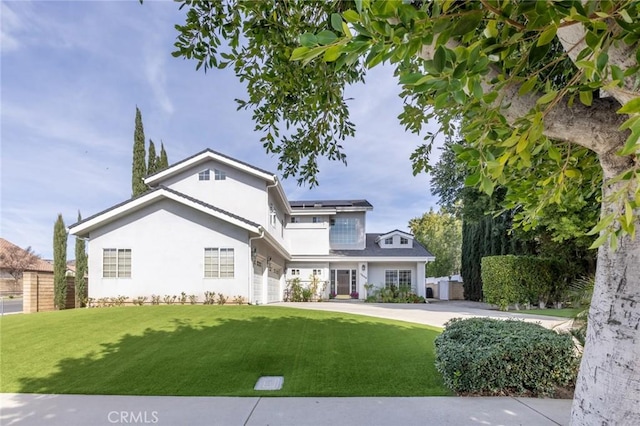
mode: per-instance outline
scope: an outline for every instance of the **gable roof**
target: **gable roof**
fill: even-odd
[[[29,266],[26,270],[30,271],[47,272],[53,272],[53,264],[45,260],[38,258],[33,264]],[[25,250],[3,238],[0,238],[0,253],[4,254],[12,250],[19,250],[24,252]],[[2,269],[2,265],[0,263],[0,269]]]
[[[414,240],[413,247],[391,248],[383,248],[378,245],[379,237],[387,234],[367,233],[365,249],[361,250],[331,250],[331,254],[348,257],[402,257],[435,258],[428,250],[421,245],[418,241]]]
[[[143,181],[148,185],[158,184],[163,179],[181,172],[191,167],[210,160],[215,160],[230,166],[244,171],[270,182],[274,182],[278,179],[275,174],[242,161],[223,154],[208,148],[200,152],[171,165],[168,168],[146,177]]]
[[[378,242],[381,240],[391,236],[395,234],[401,234],[415,240],[414,235],[406,232],[396,229],[383,234],[381,234],[377,237],[376,242]]]
[[[181,204],[203,212],[217,218],[245,229],[252,232],[259,233],[260,225],[256,223],[244,218],[164,186],[161,185],[135,198],[129,199],[110,208],[91,216],[69,226],[69,232],[74,235],[85,236],[91,231],[149,205],[153,204],[161,199],[170,199]]]

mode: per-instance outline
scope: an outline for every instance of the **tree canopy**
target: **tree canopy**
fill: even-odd
[[[343,94],[345,86],[365,79],[366,69],[384,62],[393,64],[405,105],[399,121],[409,130],[420,133],[426,123],[437,121],[443,134],[452,135],[459,131],[466,143],[455,154],[472,168],[464,184],[475,186],[490,195],[497,186],[508,187],[507,199],[513,200],[531,226],[535,226],[542,208],[579,201],[582,194],[574,188],[584,185],[601,187],[601,217],[590,233],[597,236],[598,267],[584,355],[574,401],[572,420],[573,424],[640,423],[639,367],[640,287],[631,284],[640,276],[640,242],[635,237],[640,215],[640,110],[639,71],[640,7],[637,0],[541,2],[510,0],[453,1],[449,0],[377,1],[255,1],[201,2],[183,0],[181,6],[187,8],[185,24],[177,25],[176,56],[195,60],[204,69],[232,67],[240,80],[247,83],[247,99],[239,100],[239,107],[252,110],[265,150],[278,154],[283,177],[296,176],[300,183],[317,184],[317,157],[345,161],[341,143],[355,132]],[[428,158],[435,135],[426,134],[424,145],[418,146],[412,156],[414,173],[428,169]]]

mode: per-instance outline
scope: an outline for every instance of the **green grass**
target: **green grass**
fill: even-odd
[[[551,316],[567,318],[574,318],[582,309],[570,308],[564,308],[562,309],[537,309],[525,310],[511,311],[518,313],[536,315]]]
[[[276,307],[244,306],[192,306],[186,305],[88,309],[22,315],[4,316],[0,321],[0,392],[140,395],[313,396],[424,396],[449,394],[434,366],[434,340],[440,331],[427,326],[354,315]],[[255,392],[253,388],[259,376],[281,375],[285,378],[283,390]]]

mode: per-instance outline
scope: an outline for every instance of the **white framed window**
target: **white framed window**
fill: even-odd
[[[110,248],[106,249],[103,249],[103,278],[131,278],[131,249],[123,249]]]
[[[403,245],[408,245],[408,238],[402,237],[400,239],[400,244]]]
[[[271,226],[275,228],[277,220],[276,211],[274,206],[271,202],[270,207],[270,211],[269,222]]]
[[[290,275],[293,276],[299,276],[300,274],[300,270],[298,269],[290,269]]]
[[[397,287],[411,287],[411,280],[412,270],[385,270],[385,287],[390,287],[393,285]]]
[[[234,248],[204,248],[204,278],[234,278]]]
[[[214,178],[216,181],[221,180],[226,180],[226,174],[225,172],[221,170],[215,169],[214,172]]]
[[[355,244],[358,240],[357,219],[355,218],[344,217],[342,218],[331,219],[331,225],[329,234],[330,244]]]
[[[295,216],[292,216],[290,219],[290,223],[300,223],[300,218]]]
[[[385,238],[385,242],[384,240],[385,245],[392,245],[393,243],[393,238],[391,237]]]
[[[312,275],[315,276],[322,276],[322,269],[313,269]]]
[[[322,222],[320,217],[318,217],[314,216],[313,218],[312,216],[312,223],[320,223]]]
[[[209,181],[210,179],[210,170],[207,169],[200,172],[199,171],[198,177],[199,181]]]

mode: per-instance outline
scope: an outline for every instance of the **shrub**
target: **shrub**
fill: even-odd
[[[147,299],[148,298],[144,296],[140,296],[132,300],[133,304],[136,305],[143,306],[145,302]]]
[[[475,393],[499,395],[509,394],[545,396],[552,394],[557,386],[566,386],[572,383],[577,375],[578,361],[574,354],[574,348],[571,336],[558,334],[539,325],[520,321],[479,318],[462,319],[456,318],[445,324],[445,331],[435,339],[436,357],[436,367],[443,376],[446,385],[457,393]]]
[[[190,304],[194,305],[197,304],[198,298],[198,296],[192,294],[188,296]]]
[[[181,292],[181,294],[178,299],[179,303],[182,305],[184,305],[185,304],[187,300],[187,296],[185,292]]]
[[[245,300],[243,296],[239,295],[234,297],[233,302],[238,305],[241,305],[245,303]]]
[[[151,304],[154,305],[159,305],[160,303],[161,297],[160,295],[156,295],[152,294],[151,297]]]
[[[507,310],[509,305],[523,303],[541,303],[546,304],[552,297],[559,298],[565,293],[567,278],[559,262],[552,259],[530,256],[519,256],[508,255],[504,256],[493,256],[483,257],[481,263],[481,274],[483,285],[484,302],[496,305],[502,310]]]
[[[177,298],[177,296],[175,295],[165,295],[164,298],[164,303],[170,305],[174,304]]]
[[[350,297],[353,299],[358,299],[359,297],[359,293],[356,291],[354,291],[350,293]]]
[[[203,304],[210,305],[215,303],[215,299],[216,293],[214,292],[205,291],[204,293],[204,297],[205,299],[203,303]]]
[[[224,305],[227,301],[229,297],[225,297],[221,292],[220,294],[218,294],[217,304],[220,305]]]

